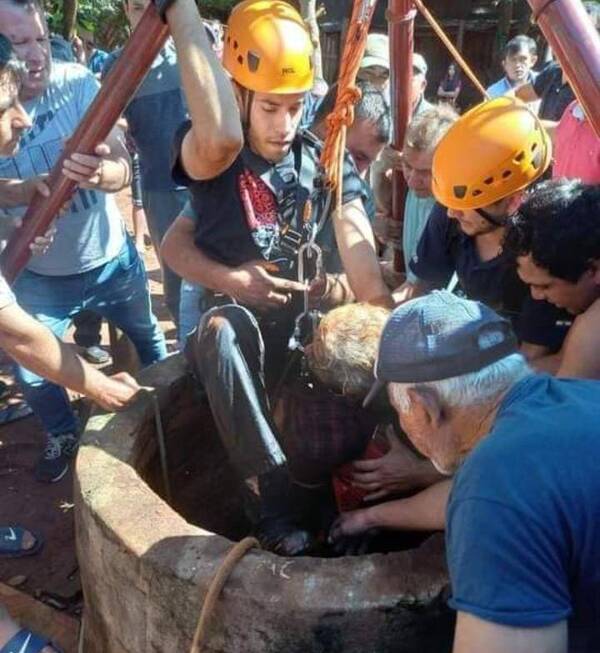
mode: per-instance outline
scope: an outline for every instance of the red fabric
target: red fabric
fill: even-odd
[[[354,510],[365,507],[364,499],[368,492],[357,487],[352,483],[353,473],[353,467],[351,462],[338,468],[333,475],[333,487],[337,505],[340,513]],[[387,453],[388,447],[380,439],[372,438],[369,442],[366,449],[361,457],[362,460],[366,460],[379,458]]]
[[[251,171],[245,170],[240,176],[238,181],[240,193],[244,207],[249,226],[252,231],[265,226],[273,226],[277,225],[278,212],[276,200],[274,195],[270,188],[258,177],[254,175]]]
[[[555,160],[553,170],[553,178],[568,178],[573,179],[578,178],[586,183],[595,184],[600,183],[600,140],[596,135],[588,119],[582,120],[573,113],[577,103],[576,101],[570,104],[565,111],[557,127],[555,142]]]

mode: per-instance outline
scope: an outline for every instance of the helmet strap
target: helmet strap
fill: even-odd
[[[255,94],[255,92],[249,89],[243,88],[242,91],[242,102],[243,106],[242,115],[242,126],[244,131],[247,137],[250,126],[251,120],[251,112]]]
[[[498,227],[505,227],[509,220],[510,216],[502,218],[497,216],[494,216],[488,212],[481,208],[474,209],[476,213],[477,213],[486,220],[492,224]]]

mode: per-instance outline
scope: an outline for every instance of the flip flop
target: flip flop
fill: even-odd
[[[44,647],[49,646],[57,653],[64,653],[49,640],[33,633],[26,629],[22,629],[0,649],[0,653],[40,653]]]
[[[17,558],[29,556],[37,554],[41,549],[43,545],[43,538],[33,531],[16,525],[12,526],[0,527],[0,557]],[[35,540],[34,545],[28,549],[22,549],[23,538],[26,532],[31,533]],[[4,653],[1,649],[0,653]]]

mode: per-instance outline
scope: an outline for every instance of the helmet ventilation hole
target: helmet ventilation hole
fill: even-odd
[[[242,55],[239,55],[237,58],[238,63],[241,65],[243,65],[244,61],[244,59]]]
[[[237,41],[235,40],[234,39],[233,45],[233,49],[236,50],[238,49],[239,45]]]
[[[247,52],[247,61],[249,70],[253,73],[257,71],[260,63],[260,57],[251,51]]]
[[[486,185],[490,185],[493,184],[494,180],[494,178],[493,177],[489,177],[485,179],[484,182]]]
[[[509,178],[512,174],[512,171],[510,170],[505,170],[502,174],[502,178],[505,179]]]
[[[516,163],[520,163],[525,157],[525,153],[523,150],[516,155],[515,159],[514,159]]]
[[[467,187],[465,186],[454,186],[453,189],[454,194],[457,199],[463,199],[465,196],[467,192]]]
[[[472,196],[475,197],[476,197],[482,194],[482,191],[480,189],[476,189],[472,191]]]

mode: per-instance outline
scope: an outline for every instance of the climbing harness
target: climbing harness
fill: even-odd
[[[321,315],[318,310],[310,308],[309,290],[312,282],[322,277],[323,273],[323,261],[321,248],[313,242],[309,241],[301,246],[298,253],[298,281],[304,285],[303,298],[303,310],[296,318],[293,332],[288,344],[288,348],[293,351],[297,350],[304,352],[305,345],[312,340]],[[312,274],[306,274],[307,263],[313,264]]]

